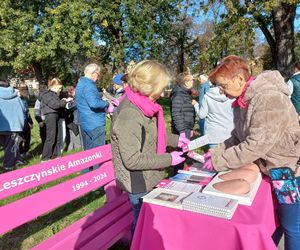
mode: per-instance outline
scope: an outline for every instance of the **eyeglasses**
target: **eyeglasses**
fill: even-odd
[[[222,90],[226,90],[227,89],[229,84],[217,84],[216,86],[220,89]]]

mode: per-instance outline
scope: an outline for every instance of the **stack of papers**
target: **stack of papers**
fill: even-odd
[[[203,214],[213,216],[230,220],[235,212],[238,205],[238,201],[234,199],[227,198],[201,193],[194,193],[189,196],[183,200],[182,207],[183,205],[183,210],[186,210]]]
[[[189,193],[196,192],[200,192],[204,185],[189,183],[174,181],[173,181],[169,179],[164,179],[155,187],[160,188],[162,188],[172,190]]]
[[[197,184],[202,185],[200,186],[207,185],[212,179],[212,177],[210,176],[203,176],[194,174],[191,172],[189,173],[179,173],[176,175],[170,178],[171,180],[179,182],[183,182]]]
[[[213,177],[218,172],[214,171],[210,171],[206,169],[203,169],[203,164],[199,162],[195,163],[190,166],[185,166],[183,170],[178,170],[178,173],[183,173],[196,175],[208,177]]]

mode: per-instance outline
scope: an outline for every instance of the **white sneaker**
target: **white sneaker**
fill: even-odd
[[[49,160],[41,160],[41,163],[50,161],[52,159],[47,159]]]

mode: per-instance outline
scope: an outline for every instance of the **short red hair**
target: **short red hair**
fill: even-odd
[[[211,72],[209,76],[209,80],[214,84],[218,82],[218,79],[223,78],[227,79],[232,80],[235,76],[240,75],[244,78],[245,82],[250,76],[250,75],[248,67],[246,60],[234,55],[231,55],[226,57],[222,60],[220,65],[219,65]]]

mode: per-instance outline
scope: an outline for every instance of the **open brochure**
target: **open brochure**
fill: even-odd
[[[224,197],[235,199],[237,199],[239,204],[250,206],[251,206],[261,182],[262,178],[261,173],[257,174],[257,178],[254,182],[250,184],[250,190],[248,193],[241,195],[235,195],[222,192],[214,188],[213,185],[216,183],[224,181],[218,177],[223,174],[225,173],[223,172],[219,172],[213,179],[203,190],[203,193]]]
[[[196,192],[200,192],[204,185],[189,183],[174,181],[173,181],[169,179],[165,179],[163,180],[155,187],[162,188],[177,191],[189,193]]]
[[[215,171],[211,171],[203,168],[203,163],[197,162],[196,162],[189,166],[185,166],[183,170],[178,170],[179,173],[183,173],[197,175],[207,177],[212,177],[218,173]]]
[[[190,195],[190,193],[182,192],[161,188],[156,188],[146,195],[141,198],[143,198],[143,202],[151,203],[155,204],[174,208],[183,210],[182,209],[182,203],[184,199],[185,198]]]
[[[178,173],[178,174],[170,178],[171,180],[181,182],[197,184],[202,185],[207,185],[212,179],[212,177],[202,176],[196,175],[192,173]]]
[[[206,145],[209,144],[214,144],[219,143],[219,141],[215,139],[214,140],[214,136],[209,134],[207,134],[191,141],[190,142],[188,145],[189,152],[190,151],[191,151]]]
[[[195,160],[196,161],[203,163],[205,162],[205,160],[204,155],[202,155],[193,151],[189,151],[187,155],[189,157]]]

